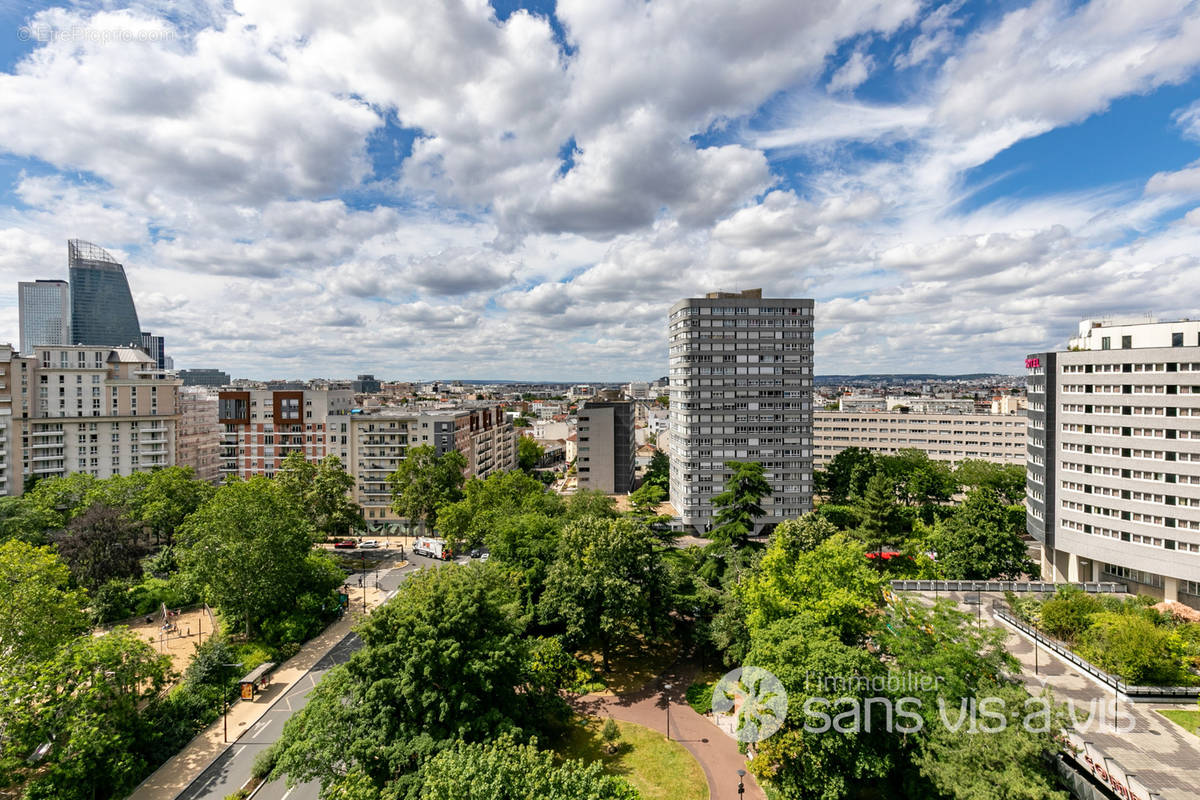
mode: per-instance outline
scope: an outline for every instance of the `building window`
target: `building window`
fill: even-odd
[[[1107,350],[1111,349],[1111,337],[1101,337],[1101,350]]]
[[[1126,335],[1122,336],[1121,343],[1122,349],[1132,349],[1132,336]]]
[[[1184,343],[1183,339],[1185,335],[1181,332],[1173,332],[1172,335],[1172,340],[1171,347],[1182,347]]]

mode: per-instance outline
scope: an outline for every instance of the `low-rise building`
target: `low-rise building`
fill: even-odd
[[[932,459],[956,464],[966,459],[980,459],[997,463],[1024,464],[1026,420],[1023,415],[1002,415],[957,413],[927,414],[878,411],[872,412],[815,411],[813,415],[814,457],[817,466],[826,466],[843,448],[858,447],[880,454],[894,454],[903,449],[924,450]]]

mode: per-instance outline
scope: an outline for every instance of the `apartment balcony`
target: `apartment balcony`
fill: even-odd
[[[65,467],[64,462],[60,460],[56,463],[49,463],[38,465],[34,465],[32,469],[32,473],[40,475],[63,474]]]
[[[64,450],[60,449],[56,452],[52,453],[45,453],[38,455],[34,455],[31,460],[35,462],[40,461],[58,460],[61,461],[65,455]]]

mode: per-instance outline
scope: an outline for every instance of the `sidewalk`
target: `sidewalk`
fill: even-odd
[[[1200,796],[1200,738],[1186,732],[1156,711],[1161,708],[1196,708],[1196,704],[1140,703],[1120,701],[1118,730],[1093,724],[1080,731],[1082,739],[1121,768],[1126,775],[1136,775],[1137,781],[1163,800],[1194,800]],[[1003,595],[983,593],[983,624],[1004,629],[1008,634],[1005,648],[1021,662],[1022,672],[1019,677],[1032,694],[1039,694],[1043,686],[1050,687],[1057,702],[1072,702],[1081,725],[1089,707],[1098,713],[1102,707],[1107,709],[1108,722],[1112,723],[1113,693],[1110,688],[1102,686],[1043,647],[1035,654],[1033,642],[991,615],[991,601],[1004,599]],[[960,603],[966,598],[975,599],[974,592],[941,595]],[[964,608],[975,615],[973,605]]]
[[[633,693],[623,695],[591,694],[577,698],[572,704],[578,712],[593,716],[610,716],[618,721],[635,723],[665,734],[667,706],[664,697],[669,698],[671,738],[684,746],[701,765],[708,783],[711,800],[765,800],[765,795],[749,771],[744,778],[745,793],[739,798],[737,769],[746,769],[746,757],[739,752],[737,742],[707,718],[697,713],[684,699],[686,688],[696,678],[685,669],[664,673],[658,681]],[[665,693],[659,688],[662,683],[670,683],[673,688]]]
[[[328,626],[321,634],[305,643],[296,655],[281,665],[273,672],[269,688],[251,701],[237,701],[229,708],[227,721],[220,718],[197,735],[192,741],[149,776],[128,796],[127,800],[173,800],[247,729],[258,721],[261,716],[351,631],[354,624],[364,617],[362,589],[351,584],[348,614]],[[383,603],[385,593],[369,586],[366,599],[368,610]],[[229,743],[223,741],[226,721],[228,725]]]

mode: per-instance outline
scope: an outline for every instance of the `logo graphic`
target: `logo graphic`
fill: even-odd
[[[738,741],[749,743],[762,741],[778,731],[786,718],[788,706],[787,693],[779,679],[772,673],[760,667],[748,666],[738,668],[728,673],[719,680],[713,690],[712,707],[714,712],[722,715],[737,714],[737,726],[734,732]]]

